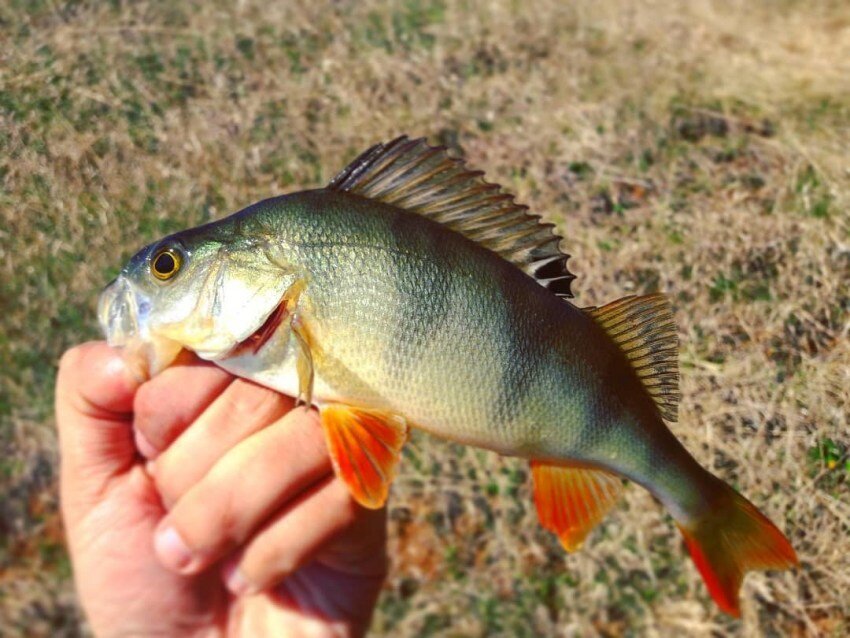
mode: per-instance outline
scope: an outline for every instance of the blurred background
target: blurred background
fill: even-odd
[[[72,636],[83,635],[57,512],[57,456],[51,391],[58,357],[71,344],[98,337],[94,309],[97,292],[139,246],[172,231],[225,215],[261,198],[323,184],[362,149],[405,132],[445,144],[558,226],[572,259],[578,306],[592,305],[632,293],[666,291],[674,300],[681,341],[683,403],[674,430],[701,462],[745,494],[790,535],[803,563],[796,573],[750,575],[743,589],[743,621],[728,620],[712,604],[668,515],[636,486],[577,554],[568,557],[536,521],[526,463],[416,435],[408,449],[391,500],[392,570],[373,623],[375,636],[649,635],[842,636],[850,632],[850,457],[850,8],[846,1],[499,1],[427,0],[287,3],[249,0],[193,2],[6,0],[0,9],[0,636]]]

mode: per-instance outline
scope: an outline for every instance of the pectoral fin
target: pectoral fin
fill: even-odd
[[[313,360],[308,333],[305,327],[297,315],[295,315],[290,322],[291,328],[298,350],[296,357],[296,367],[299,383],[299,395],[296,401],[296,405],[305,405],[309,407],[312,403],[313,388],[314,382],[314,371]]]
[[[320,409],[321,421],[336,474],[347,484],[355,500],[366,508],[375,509],[382,507],[386,501],[401,450],[407,438],[408,427],[404,419],[396,415],[381,411],[357,408],[341,404],[330,404]]]
[[[531,465],[534,487],[534,498],[541,524],[558,536],[564,548],[570,552],[579,549],[586,537],[616,502],[623,488],[621,478],[602,470],[554,465],[532,461]]]

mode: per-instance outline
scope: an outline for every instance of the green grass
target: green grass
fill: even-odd
[[[294,4],[281,3],[13,2],[0,6],[0,306],[0,491],[0,633],[15,635],[78,635],[81,631],[58,523],[52,397],[56,361],[67,346],[99,336],[93,315],[97,293],[138,246],[175,230],[214,219],[273,194],[321,185],[366,146],[405,132],[445,144],[558,226],[573,260],[579,306],[595,305],[626,294],[665,290],[675,301],[683,367],[681,421],[673,429],[699,460],[745,493],[787,531],[804,562],[799,572],[750,576],[744,588],[744,620],[736,623],[716,613],[666,514],[635,487],[579,553],[568,557],[536,522],[526,463],[417,436],[406,452],[392,500],[390,529],[394,566],[373,624],[377,635],[828,635],[850,632],[850,482],[847,469],[850,353],[850,191],[846,176],[850,128],[850,40],[845,7],[840,2],[724,3],[698,2],[624,6],[613,1],[468,4],[457,0]]]

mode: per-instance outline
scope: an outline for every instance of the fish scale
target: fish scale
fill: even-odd
[[[573,552],[615,504],[627,478],[646,488],[670,511],[714,599],[725,612],[739,615],[738,591],[746,570],[795,566],[796,554],[780,531],[748,501],[699,465],[666,427],[678,414],[677,338],[671,304],[661,294],[622,298],[599,308],[579,308],[570,302],[572,275],[553,228],[441,149],[405,137],[368,149],[326,187],[265,200],[223,220],[171,235],[141,250],[101,296],[99,315],[110,344],[123,347],[134,368],[155,375],[185,347],[229,371],[317,405],[334,469],[363,507],[383,507],[409,427],[417,427],[443,438],[530,460],[539,520]],[[180,266],[158,273],[158,264]]]

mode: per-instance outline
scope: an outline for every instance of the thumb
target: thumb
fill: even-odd
[[[125,473],[134,465],[136,452],[132,431],[132,404],[138,385],[127,369],[117,351],[102,342],[91,342],[70,349],[61,359],[57,378],[55,407],[61,460],[60,481],[61,499],[67,516],[81,515],[100,499],[112,479]]]

